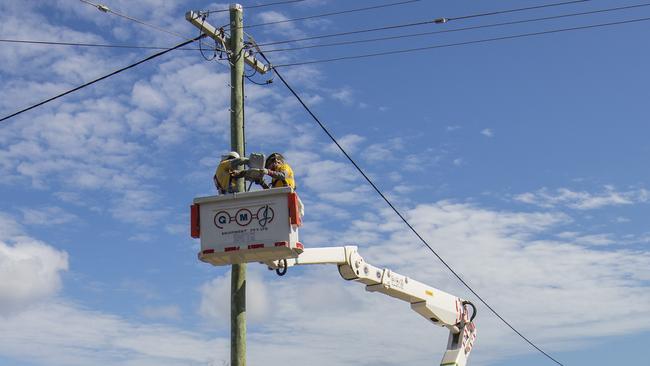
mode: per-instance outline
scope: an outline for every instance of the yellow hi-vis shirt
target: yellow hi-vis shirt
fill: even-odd
[[[283,163],[277,170],[271,170],[269,175],[272,177],[271,186],[275,188],[276,187],[284,187],[288,186],[295,190],[296,186],[293,172],[291,167],[287,163]],[[272,173],[275,172],[284,173],[284,179]]]
[[[220,162],[216,170],[215,174],[217,181],[217,187],[220,193],[233,193],[236,189],[236,179],[231,179],[230,172],[232,169],[230,160],[225,160]]]

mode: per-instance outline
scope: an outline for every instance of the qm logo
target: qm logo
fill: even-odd
[[[234,222],[241,227],[249,226],[254,219],[262,228],[273,221],[274,217],[274,211],[268,204],[260,207],[254,212],[246,208],[242,208],[236,211],[234,215],[228,212],[223,210],[216,213],[213,219],[215,226],[222,230],[227,225]]]

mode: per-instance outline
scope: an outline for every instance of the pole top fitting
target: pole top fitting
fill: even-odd
[[[229,9],[230,10],[234,10],[243,12],[243,7],[242,5],[237,3],[232,3],[234,4],[230,4]]]

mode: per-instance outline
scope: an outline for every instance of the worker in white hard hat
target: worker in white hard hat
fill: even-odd
[[[222,155],[221,160],[217,168],[213,178],[214,183],[217,189],[220,194],[234,193],[236,190],[236,179],[242,177],[242,171],[234,170],[239,166],[248,163],[248,158],[242,157],[235,151]]]

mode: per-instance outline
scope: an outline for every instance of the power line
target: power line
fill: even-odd
[[[473,294],[496,316],[513,331],[534,348],[558,365],[563,366],[563,364],[558,361],[543,350],[525,336],[507,321],[480,296],[427,242],[383,193],[365,173],[363,170],[345,150],[319,119],[305,103],[291,86],[287,82],[274,66],[273,70],[283,83],[300,103],[303,107],[317,123],[320,127],[335,144],[339,149],[377,193],[389,206],[395,213],[419,239],[438,259],[466,288]],[[261,51],[260,54],[270,65],[270,62]]]
[[[489,12],[463,16],[447,18],[441,18],[445,21],[460,20],[488,16],[497,15],[515,12],[546,8],[586,2],[590,1],[592,0],[576,0],[572,1],[567,1],[558,3],[554,3],[541,5],[513,9],[500,11]]]
[[[317,18],[338,15],[346,14],[371,10],[408,4],[418,2],[423,0],[407,0],[398,2],[379,5],[367,7],[352,9],[341,11],[327,13],[296,18],[257,24],[244,26],[245,29],[249,29],[251,28],[270,25],[286,23]]]
[[[274,67],[286,67],[330,62],[374,57],[407,53],[415,52],[433,49],[444,48],[497,41],[535,36],[572,31],[619,25],[640,22],[649,21],[650,17],[614,22],[567,28],[558,29],[538,32],[491,38],[446,44],[399,50],[381,52],[359,55],[346,56],[334,58],[306,61],[277,65]]]
[[[450,20],[455,20],[483,16],[529,10],[531,8],[517,8],[497,11],[489,13],[476,14],[451,18],[439,18],[416,22],[379,27],[349,31],[337,33],[313,36],[286,40],[266,42],[267,43],[259,43],[258,46],[264,46],[291,43],[303,41],[327,38],[343,36],[356,34],[373,32],[425,25],[437,23],[444,23]],[[592,1],[590,0],[579,0],[536,6],[539,7],[554,7],[572,4],[577,2]]]
[[[128,45],[105,44],[95,43],[66,42],[48,41],[30,40],[10,39],[0,39],[0,42],[9,43],[29,44],[44,45],[52,45],[71,46],[88,47],[109,48],[132,49],[166,50],[168,49],[168,47],[156,46]],[[200,50],[199,48],[180,48],[177,50],[195,51]]]
[[[82,2],[92,6],[105,13],[110,13],[123,18],[137,23],[157,30],[186,40],[192,39],[181,34],[177,33],[156,25],[138,19],[112,10],[108,6],[101,4],[97,4],[92,2],[88,0],[79,0]]]
[[[294,51],[298,50],[347,45],[357,44],[381,41],[415,37],[428,35],[450,33],[471,30],[495,27],[535,22],[587,15],[630,9],[650,6],[650,3],[641,4],[612,8],[583,12],[544,17],[514,21],[472,26],[452,29],[415,33],[393,36],[366,39],[362,40],[355,40],[329,43],[313,45],[285,48],[273,49],[264,51],[267,53],[285,51]]]
[[[535,22],[602,13],[617,11],[650,6],[650,2],[641,4],[582,12],[514,21],[488,24],[436,31],[415,33],[393,36],[330,43],[296,47],[265,50],[266,53],[285,51],[291,51],[307,49],[356,44],[415,37],[428,35],[449,33],[486,28]],[[15,39],[0,39],[0,42],[26,44],[71,46],[109,48],[132,49],[166,50],[169,47],[157,46],[127,45],[122,45],[99,43],[65,42]],[[190,51],[197,51],[202,48],[180,48],[177,50]]]
[[[266,7],[271,6],[282,5],[300,2],[307,1],[305,0],[290,0],[286,1],[282,1],[250,6],[246,6],[245,9],[250,9]],[[213,13],[226,12],[230,11],[228,10],[230,9],[220,9],[218,10],[210,10],[203,12],[207,14]]]
[[[130,65],[114,71],[108,74],[76,87],[53,97],[49,98],[31,106],[18,111],[0,119],[1,122],[23,113],[40,106],[64,96],[91,85],[95,83],[120,73],[127,70],[172,51],[191,43],[205,36],[206,35],[202,35],[179,44],[173,47],[157,53]]]

